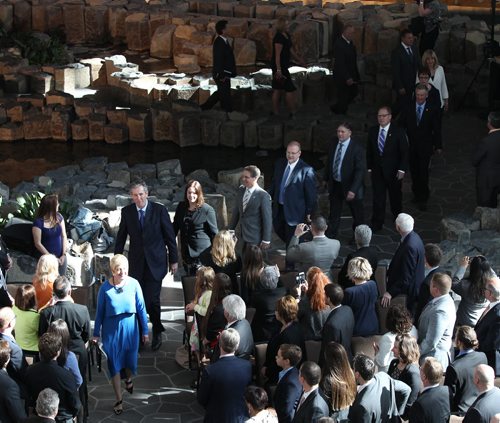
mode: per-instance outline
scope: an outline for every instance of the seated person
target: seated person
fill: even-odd
[[[18,287],[15,297],[15,304],[13,308],[16,318],[16,327],[15,331],[17,343],[25,353],[38,356],[38,333],[40,316],[37,311],[36,296],[35,288],[31,285],[23,285]]]

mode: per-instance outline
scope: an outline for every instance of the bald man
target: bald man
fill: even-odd
[[[474,383],[479,393],[477,398],[467,412],[462,423],[490,423],[491,420],[500,409],[500,389],[496,388],[494,385],[495,374],[493,368],[482,363],[475,368],[474,379]]]
[[[11,350],[10,356],[10,360],[7,366],[7,371],[12,378],[18,383],[22,383],[24,378],[24,373],[27,367],[27,363],[22,350],[15,340],[13,333],[15,326],[16,318],[13,310],[9,307],[4,307],[0,309],[0,340],[4,340],[8,342]]]

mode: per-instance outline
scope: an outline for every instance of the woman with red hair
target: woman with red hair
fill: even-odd
[[[324,288],[330,282],[327,276],[323,273],[321,269],[317,267],[312,267],[307,271],[306,280],[302,288],[303,294],[299,304],[298,320],[303,330],[305,340],[320,340],[323,326],[328,317],[331,310],[327,303],[327,300]]]

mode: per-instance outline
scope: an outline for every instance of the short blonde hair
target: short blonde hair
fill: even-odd
[[[43,290],[47,285],[48,283],[53,282],[59,275],[58,269],[59,265],[58,260],[55,255],[51,254],[44,254],[39,258],[36,269],[35,278],[40,284]]]
[[[435,64],[434,69],[435,69],[440,65],[436,54],[434,50],[430,49],[426,50],[425,50],[422,56],[422,64],[424,68],[427,68],[427,64],[426,62],[428,58],[433,58],[435,62]]]
[[[373,270],[369,262],[366,258],[360,257],[355,257],[349,260],[347,273],[349,278],[353,280],[365,281],[369,280],[372,274],[373,274]]]
[[[120,254],[116,254],[111,258],[110,263],[110,268],[112,272],[118,267],[121,266],[125,266],[128,270],[129,265],[128,260],[124,255]]]

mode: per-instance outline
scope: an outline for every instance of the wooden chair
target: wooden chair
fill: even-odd
[[[251,325],[253,320],[256,313],[256,309],[251,307],[247,307],[246,310],[246,314],[245,318],[249,323]]]
[[[195,294],[195,288],[196,276],[182,276],[181,281],[183,290],[184,306],[185,306],[193,301]],[[194,317],[192,315],[188,315],[185,311],[184,315],[185,319],[185,328],[183,334],[183,344],[187,346],[188,350],[188,363],[190,370],[192,367],[192,363],[191,354],[189,346],[189,339],[193,322]]]
[[[294,271],[290,272],[285,272],[281,273],[280,277],[280,281],[281,285],[287,289],[287,292],[289,292],[296,287],[296,277],[298,274],[298,272]]]
[[[383,264],[382,265],[378,265],[374,272],[375,278],[376,283],[377,283],[379,294],[381,297],[386,291],[386,290],[387,265]]]
[[[256,343],[254,348],[255,354],[255,378],[257,385],[262,387],[265,385],[266,379],[261,373],[263,367],[265,362],[267,349],[268,344],[267,343]]]
[[[351,342],[353,357],[357,354],[362,354],[366,355],[374,360],[375,352],[373,346],[374,343],[379,343],[381,336],[379,335],[374,335],[369,337],[353,337]]]
[[[319,363],[319,361],[322,341],[310,340],[305,341],[306,356],[308,361],[314,361],[315,363]]]

